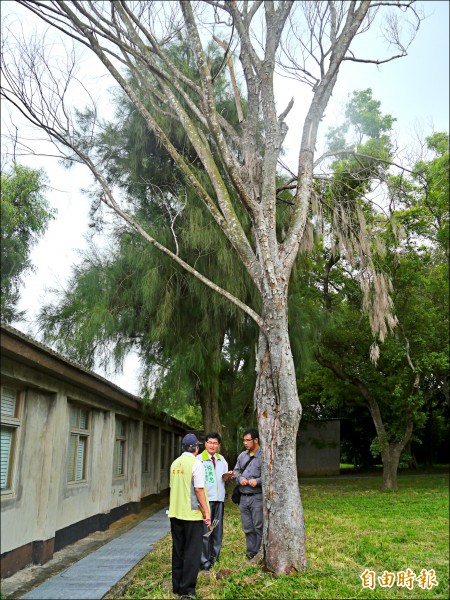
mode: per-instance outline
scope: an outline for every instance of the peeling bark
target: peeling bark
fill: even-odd
[[[257,379],[255,391],[255,403],[257,412],[262,456],[262,474],[264,505],[264,522],[262,556],[265,565],[274,572],[287,574],[306,569],[305,532],[304,516],[298,483],[296,460],[296,439],[302,411],[298,396],[295,372],[289,338],[286,306],[287,298],[281,304],[276,295],[267,301],[265,311],[268,335],[260,334],[257,359]]]

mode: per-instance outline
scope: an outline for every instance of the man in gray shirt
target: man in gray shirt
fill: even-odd
[[[261,453],[259,445],[259,432],[255,429],[247,429],[244,433],[243,440],[246,450],[239,455],[234,469],[234,473],[241,493],[241,497],[239,505],[241,516],[242,527],[246,537],[246,554],[249,559],[253,558],[258,552],[262,541],[263,519],[262,491],[261,480]]]

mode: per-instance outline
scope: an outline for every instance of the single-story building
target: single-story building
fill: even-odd
[[[50,559],[54,552],[96,530],[106,530],[112,522],[131,512],[137,512],[146,504],[169,492],[169,465],[180,452],[182,438],[189,426],[163,413],[153,414],[145,408],[141,400],[96,374],[66,359],[49,348],[9,326],[1,325],[1,577],[7,577],[29,564],[42,564]]]

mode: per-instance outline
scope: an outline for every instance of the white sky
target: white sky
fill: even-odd
[[[405,147],[413,144],[418,130],[423,136],[435,131],[449,131],[449,2],[442,0],[422,3],[428,18],[422,23],[417,37],[410,49],[407,57],[380,66],[359,64],[347,62],[343,64],[322,131],[337,124],[348,96],[352,91],[372,88],[374,98],[381,101],[381,111],[397,118],[395,128],[400,144]],[[33,249],[31,259],[37,270],[25,277],[22,296],[19,308],[27,310],[28,318],[32,321],[36,313],[49,296],[45,288],[60,287],[66,285],[71,265],[77,261],[77,252],[86,246],[84,237],[88,230],[89,201],[79,190],[90,185],[90,176],[85,168],[78,166],[67,172],[53,159],[31,157],[22,161],[34,167],[42,167],[48,174],[52,191],[48,193],[49,202],[58,210],[57,220],[51,223],[42,241]],[[294,107],[288,119],[289,133],[286,139],[287,152],[286,159],[291,156],[290,152],[297,149],[307,102],[303,103],[299,85],[287,79],[280,81],[280,111],[294,95]],[[138,393],[136,361],[132,359],[126,363],[123,375],[97,371],[128,391]],[[367,47],[366,55],[370,56],[371,44],[377,42],[366,35],[360,38]],[[32,324],[15,324],[21,330],[32,335],[36,335]],[[296,156],[291,162],[295,166]]]

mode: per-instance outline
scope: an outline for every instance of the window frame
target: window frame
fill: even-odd
[[[157,468],[157,462],[155,454],[157,452],[158,442],[158,428],[154,425],[144,422],[143,425],[142,454],[142,473],[153,478]]]
[[[0,490],[0,494],[2,498],[14,496],[16,491],[16,477],[18,466],[18,450],[23,423],[23,412],[25,392],[22,386],[13,383],[5,382],[1,383],[0,397],[2,397],[4,388],[15,391],[14,415],[9,415],[0,411],[0,423],[1,429],[5,428],[11,430],[11,440],[8,451],[8,464],[6,470],[5,487]]]
[[[126,417],[115,415],[114,455],[113,456],[113,479],[124,479],[127,477],[128,465],[127,455],[128,445],[128,432],[129,434],[128,420]],[[118,472],[120,452],[122,446],[122,459],[121,463],[122,467],[122,472]],[[123,431],[118,431],[118,422],[122,425],[124,429]]]
[[[142,473],[150,474],[151,470],[150,459],[150,448],[151,444],[150,425],[143,422],[142,454]]]
[[[162,429],[161,432],[161,455],[160,466],[161,472],[169,470],[172,459],[171,459],[173,439],[172,432],[168,430]]]
[[[89,461],[88,459],[90,446],[91,428],[92,417],[90,408],[71,400],[68,400],[69,428],[69,435],[67,451],[67,461],[65,473],[66,485],[71,487],[86,484],[89,480],[88,473]],[[84,446],[82,470],[82,475],[81,479],[77,479],[78,463],[78,452],[81,437],[84,441]],[[73,464],[73,474],[74,478],[69,479],[69,469],[71,458],[71,442],[73,437],[77,438],[74,454],[75,456]],[[78,410],[79,414],[77,426],[72,424],[72,410]],[[80,427],[80,423],[82,411],[86,414],[86,428]]]

